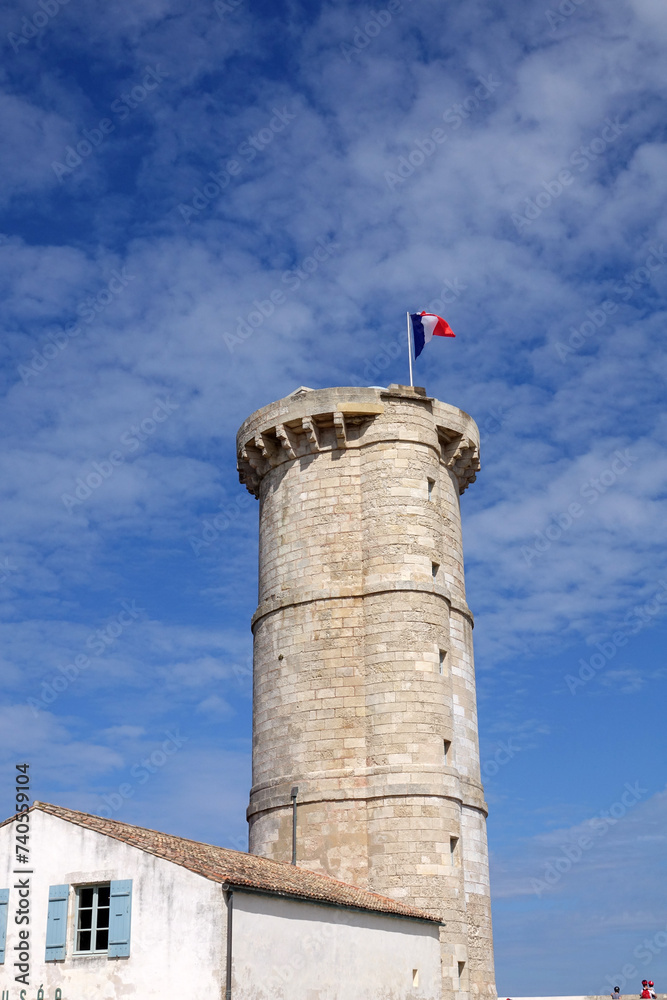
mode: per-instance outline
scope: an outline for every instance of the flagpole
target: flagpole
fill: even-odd
[[[412,388],[414,384],[413,379],[412,352],[411,338],[410,333],[410,316],[409,311],[406,313],[407,321],[407,331],[408,345],[409,363],[410,381],[410,385]]]

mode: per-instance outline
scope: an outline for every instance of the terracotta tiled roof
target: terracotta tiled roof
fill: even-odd
[[[261,890],[278,895],[291,896],[383,913],[438,922],[438,918],[405,904],[297,866],[183,838],[42,802],[34,802],[32,808],[102,834],[184,867],[212,881]]]

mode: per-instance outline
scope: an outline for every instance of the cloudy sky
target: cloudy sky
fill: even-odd
[[[0,464],[1,789],[4,816],[11,813],[15,762],[29,760],[35,797],[244,850],[250,739],[250,620],[256,595],[256,501],[237,484],[235,429],[252,410],[298,387],[405,382],[404,311],[430,309],[446,316],[458,338],[431,344],[416,364],[416,383],[474,415],[482,431],[482,473],[463,499],[469,604],[474,608],[483,770],[488,799],[498,987],[503,996],[633,991],[646,975],[667,989],[665,726],[667,673],[663,649],[667,622],[665,356],[663,349],[667,287],[665,76],[667,17],[662,0],[583,0],[444,3],[404,0],[372,6],[299,0],[18,1],[2,8],[0,245],[2,434]]]

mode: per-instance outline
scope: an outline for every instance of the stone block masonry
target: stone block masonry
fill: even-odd
[[[253,781],[249,804],[250,852],[289,862],[292,850],[292,787],[297,786],[297,864],[417,906],[441,918],[443,997],[495,996],[485,805],[480,778],[471,612],[466,605],[459,498],[479,470],[479,433],[473,420],[464,412],[426,396],[425,390],[393,385],[387,389],[363,388],[303,389],[254,413],[241,427],[237,439],[239,478],[260,501],[259,603],[254,618]]]

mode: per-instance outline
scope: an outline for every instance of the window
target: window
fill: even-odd
[[[99,953],[108,951],[109,938],[110,883],[79,887],[76,892],[77,904],[75,952],[80,953]]]
[[[451,741],[445,739],[443,742],[444,760],[445,764],[449,764],[449,758],[451,745]]]
[[[441,649],[439,652],[439,674],[444,675],[446,671],[445,669],[446,659],[447,654],[446,651]]]
[[[0,889],[0,964],[4,964],[5,960],[6,936],[8,909],[9,889]]]
[[[413,988],[419,987],[419,973],[418,969],[412,969],[412,982]]]
[[[130,957],[130,947],[132,892],[132,879],[95,884],[74,887],[75,914],[73,925],[73,955],[106,955],[109,959]],[[70,894],[70,885],[50,885],[47,918],[45,961],[50,962],[65,960],[68,946],[68,902]]]
[[[428,489],[428,498],[431,502],[433,499],[433,494],[435,483],[434,479],[429,478],[427,479]]]
[[[457,852],[458,838],[454,837],[450,837],[450,850],[451,864],[453,867],[456,865],[457,857]]]
[[[458,965],[458,989],[461,990],[463,989],[463,981],[462,983],[465,967],[465,962],[460,962],[459,960]]]
[[[432,576],[434,581],[436,580],[437,576],[440,566],[438,563],[432,562]]]

